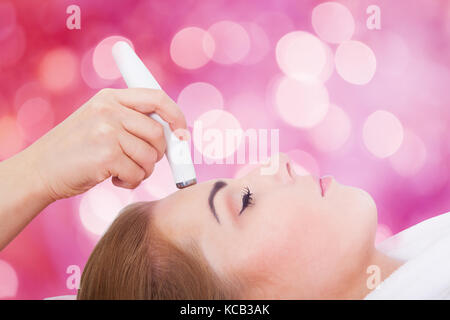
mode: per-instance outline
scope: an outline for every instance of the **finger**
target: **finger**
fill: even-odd
[[[112,180],[111,180],[114,185],[118,187],[130,189],[134,189],[128,185],[128,184],[121,180],[117,177],[112,177]]]
[[[164,130],[161,124],[156,121],[148,116],[133,110],[126,108],[121,108],[120,120],[125,130],[131,134],[143,140],[156,149],[157,153],[157,157],[156,161],[159,161],[163,156],[166,149],[166,141],[164,137]]]
[[[157,160],[157,152],[154,147],[153,147],[146,142],[139,138],[131,134],[126,131],[123,131],[118,134],[119,143],[124,153],[144,170],[145,174],[144,179],[151,175],[153,171],[155,163]]]
[[[140,184],[136,185],[132,185],[119,179],[118,177],[112,177],[112,182],[115,186],[128,189],[134,189]]]
[[[179,129],[186,129],[186,121],[183,113],[174,101],[163,91],[158,89],[140,88],[130,88],[126,89],[113,89],[113,97],[122,105],[140,112],[143,113],[150,113],[155,112],[170,125],[172,131]]]
[[[110,170],[113,177],[112,182],[117,186],[125,188],[132,189],[136,188],[145,177],[145,171],[137,164],[124,153],[117,157],[113,164]]]

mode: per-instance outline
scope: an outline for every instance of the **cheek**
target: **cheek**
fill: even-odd
[[[324,201],[306,193],[286,193],[273,195],[265,200],[259,199],[253,210],[247,212],[238,225],[206,237],[203,242],[203,249],[213,267],[221,272],[237,274],[256,281],[270,277],[275,277],[285,274],[296,274],[303,279],[332,279],[337,272],[342,273],[343,266],[348,266],[351,260],[358,267],[362,255],[373,243],[373,237],[376,226],[376,210],[370,197],[359,189],[351,188]]]
[[[322,201],[311,195],[295,193],[271,198],[271,201],[258,202],[259,208],[252,215],[236,237],[241,242],[236,246],[232,246],[235,268],[248,274],[275,275],[284,272],[290,273],[295,272],[302,274],[305,278],[309,277],[317,279],[315,275],[320,274],[323,279],[331,277],[345,266],[349,264],[347,260],[352,260],[357,267],[364,255],[373,244],[373,237],[376,225],[376,211],[370,196],[358,189],[353,188],[335,199],[330,199]]]
[[[245,230],[239,235],[240,245],[234,248],[236,268],[250,274],[258,274],[266,276],[275,274],[290,270],[295,270],[300,273],[306,272],[308,268],[317,268],[317,264],[324,255],[329,258],[337,252],[334,247],[329,245],[334,235],[325,231],[330,228],[318,206],[308,202],[306,197],[300,200],[297,194],[296,202],[292,201],[292,196],[285,198],[279,197],[278,201],[259,203],[258,211],[251,212],[252,216],[245,225]],[[279,203],[285,203],[281,208]]]

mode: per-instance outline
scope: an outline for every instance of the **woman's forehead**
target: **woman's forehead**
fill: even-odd
[[[227,184],[232,183],[233,179],[212,179],[177,191],[155,203],[153,213],[154,221],[162,231],[168,233],[177,237],[181,237],[199,227],[204,223],[206,223],[209,211],[208,198],[215,183],[220,180],[226,181]]]

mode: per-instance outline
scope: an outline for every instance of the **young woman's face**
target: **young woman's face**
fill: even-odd
[[[248,295],[262,295],[270,293],[269,298],[288,298],[323,297],[324,290],[331,295],[340,292],[343,283],[350,281],[355,273],[360,274],[367,266],[367,260],[373,248],[377,217],[375,204],[370,196],[363,190],[342,185],[333,179],[323,195],[319,179],[312,176],[298,176],[294,173],[287,157],[281,153],[277,172],[273,174],[262,174],[259,167],[243,178],[213,180],[181,190],[158,202],[155,206],[155,223],[176,243],[186,247],[193,240],[198,244],[209,263],[221,275],[238,275],[247,280],[250,287],[259,288],[261,292],[249,291]],[[297,288],[304,288],[300,293]]]

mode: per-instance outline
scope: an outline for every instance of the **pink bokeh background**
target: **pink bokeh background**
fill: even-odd
[[[166,91],[182,107],[190,126],[198,119],[211,120],[213,126],[279,130],[281,152],[289,153],[299,172],[333,176],[341,183],[366,189],[376,201],[379,217],[378,241],[423,220],[450,210],[450,91],[450,1],[380,1],[254,1],[80,1],[4,1],[0,1],[0,161],[22,150],[68,116],[103,87],[121,88],[125,85],[113,63],[109,47],[119,39],[129,41]],[[81,196],[52,203],[13,241],[0,253],[0,299],[41,299],[53,296],[76,294],[69,281],[68,266],[83,267],[96,242],[120,209],[131,201],[159,199],[175,190],[167,163],[163,160],[150,178],[133,191],[115,188],[108,180]],[[246,165],[196,164],[199,181],[220,177],[236,177],[246,171]],[[66,7],[77,4],[81,11],[81,29],[68,29]],[[372,11],[366,12],[370,5],[377,5],[381,12],[380,29],[371,29],[366,25]]]

